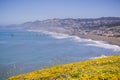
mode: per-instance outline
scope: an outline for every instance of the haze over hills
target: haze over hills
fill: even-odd
[[[49,32],[60,33],[74,36],[78,36],[82,38],[92,39],[95,40],[99,40],[106,41],[112,44],[120,45],[120,17],[103,17],[99,18],[79,18],[75,19],[71,18],[61,19],[56,18],[52,19],[49,19],[41,21],[37,20],[37,21],[30,22],[26,22],[22,24],[17,25],[17,24],[1,27],[0,29],[15,30],[22,30],[39,31],[45,31]]]
[[[32,26],[32,28],[45,27],[57,27],[68,28],[73,27],[71,28],[75,27],[73,28],[77,27],[75,28],[86,29],[101,29],[105,27],[109,27],[116,26],[120,25],[120,17],[104,17],[100,18],[96,18],[92,19],[93,18],[85,19],[79,19],[81,18],[75,19],[70,18],[62,19],[56,19],[58,18],[53,19],[49,19],[41,21],[37,21],[39,20],[32,22],[27,22],[21,25],[21,27],[31,28]]]
[[[22,24],[18,25],[12,25],[4,27],[1,27],[5,29],[5,28],[8,29],[18,29],[27,30],[31,30],[32,28],[32,30],[36,29],[34,30],[38,29],[37,30],[41,29],[42,31],[42,29],[52,31],[56,30],[60,31],[58,30],[62,31],[65,30],[73,32],[84,30],[106,30],[104,29],[112,27],[117,26],[115,27],[120,26],[120,17],[103,17],[99,18],[84,18],[80,19],[82,18],[74,19],[70,18],[62,19],[53,18],[55,19],[49,19],[41,21],[38,20],[33,22],[26,22]],[[117,32],[119,32],[118,30]]]

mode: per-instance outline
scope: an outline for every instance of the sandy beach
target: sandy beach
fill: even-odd
[[[112,37],[101,36],[93,35],[82,35],[78,34],[80,35],[76,35],[82,38],[95,40],[99,41],[103,41],[107,42],[111,44],[120,46],[120,38]]]

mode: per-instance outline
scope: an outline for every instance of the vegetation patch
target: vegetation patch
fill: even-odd
[[[25,74],[21,74],[16,76],[13,76],[7,79],[8,80],[120,80],[120,55],[112,55],[114,56],[110,56],[102,58],[88,60],[80,62],[77,62],[69,64],[62,65],[56,66],[54,66],[50,68],[39,70],[31,72]]]

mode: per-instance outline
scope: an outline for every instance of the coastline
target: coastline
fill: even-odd
[[[77,40],[79,43],[81,40],[85,40],[85,42],[89,41],[87,42],[91,41],[96,43],[96,41],[102,43],[102,44],[97,43],[98,46],[99,44],[101,48],[102,47],[111,48],[107,46],[112,45],[114,45],[111,47],[115,49],[115,48],[119,49],[118,48],[120,49],[120,38],[110,37],[101,36],[93,35],[84,35],[78,34],[80,33],[75,34],[72,32],[61,32],[61,33],[56,31],[42,30],[26,30],[29,31],[38,32],[42,32],[42,33],[50,35],[55,38],[59,39],[66,38],[71,38]],[[107,45],[102,45],[104,44],[109,44]]]
[[[119,46],[120,48],[120,38],[110,37],[101,36],[93,35],[75,35],[81,38],[88,39],[90,39],[100,41],[104,41],[110,44]]]
[[[87,39],[91,39],[97,41],[103,41],[110,44],[119,46],[120,48],[120,38],[112,37],[101,36],[93,35],[89,35],[91,34],[86,35],[78,34],[80,33],[75,34],[72,32],[60,32],[62,33],[54,31],[40,30],[26,30],[28,31],[32,31],[45,33],[53,35],[54,33],[57,37],[57,35],[60,36],[64,35],[64,37],[69,36],[76,36],[80,38]],[[72,35],[72,33],[73,33],[73,34]]]
[[[76,42],[83,42],[88,43],[84,45],[89,46],[93,46],[102,48],[111,49],[115,51],[120,51],[120,39],[115,38],[111,37],[100,36],[94,35],[86,35],[76,34],[72,34],[72,32],[61,32],[61,33],[56,31],[42,30],[26,30],[28,31],[32,32],[30,31],[35,32],[39,32],[49,35],[54,38],[61,39],[68,38],[75,41]]]

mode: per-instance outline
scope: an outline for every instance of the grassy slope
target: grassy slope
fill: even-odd
[[[52,67],[50,68],[34,71],[29,73],[23,74],[16,76],[14,76],[7,79],[10,80],[120,80],[120,55],[114,55],[112,56],[111,56],[103,58],[87,60],[82,62],[79,62],[68,64],[57,66]]]

